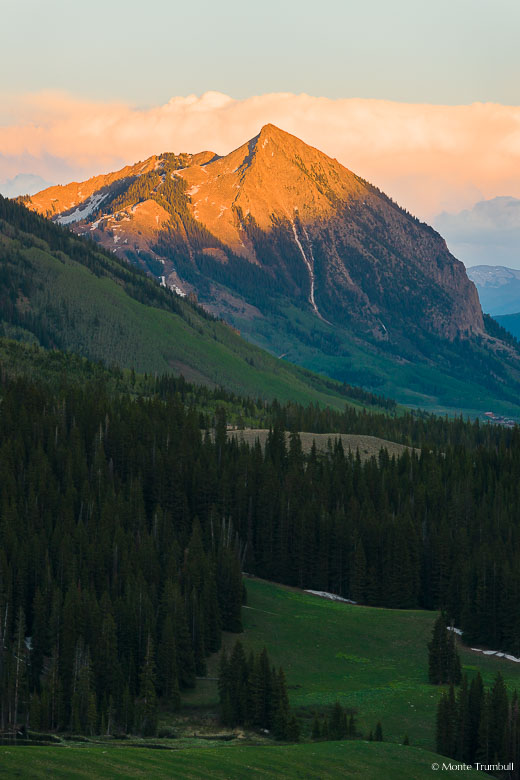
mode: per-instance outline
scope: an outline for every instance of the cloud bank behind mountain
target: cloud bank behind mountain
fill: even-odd
[[[520,107],[486,103],[458,106],[423,105],[364,99],[331,99],[303,94],[275,93],[238,100],[217,92],[173,98],[164,105],[140,109],[123,103],[92,102],[57,92],[41,92],[20,97],[4,96],[0,132],[0,182],[26,172],[59,183],[82,179],[138,161],[154,153],[211,150],[224,155],[258,132],[262,125],[271,122],[339,160],[344,165],[382,189],[420,218],[429,219],[440,212],[451,212],[472,206],[475,202],[507,193],[520,199]]]
[[[19,195],[31,195],[49,186],[51,186],[52,182],[47,181],[40,176],[28,173],[22,173],[15,176],[11,179],[0,180],[0,193],[6,197],[15,197]]]
[[[473,207],[454,214],[442,213],[433,220],[434,227],[444,236],[452,253],[468,267],[484,265],[493,266],[502,266],[520,270],[520,199],[512,197],[504,196],[476,203]]]

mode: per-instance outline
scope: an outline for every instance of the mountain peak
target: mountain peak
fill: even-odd
[[[227,245],[237,254],[256,262],[258,257],[246,234],[241,214],[254,222],[261,230],[269,230],[273,223],[281,220],[290,226],[298,213],[298,219],[307,225],[332,216],[338,204],[360,195],[365,188],[352,173],[324,153],[308,145],[302,140],[271,123],[266,123],[257,135],[227,155],[205,165],[203,169],[192,166],[178,172],[186,182],[191,211],[195,219],[203,224],[218,240]]]
[[[265,140],[267,138],[283,137],[290,138],[295,138],[295,136],[291,136],[288,132],[283,130],[279,128],[275,125],[271,123],[266,123],[268,124],[263,125],[257,137],[259,139]]]
[[[253,143],[258,147],[265,148],[270,141],[275,144],[279,149],[283,149],[287,155],[291,155],[298,154],[305,157],[309,154],[314,156],[317,155],[324,160],[329,160],[328,156],[324,153],[307,144],[296,136],[282,129],[271,123],[267,123],[261,129],[259,134],[249,142],[250,148]]]
[[[184,156],[162,155],[111,176],[120,183],[124,194],[101,201],[110,190],[107,178],[76,185],[70,201],[84,199],[93,190],[86,209],[69,202],[70,214],[62,216],[63,207],[52,213],[64,223],[76,218],[78,231],[93,236],[118,255],[134,257],[152,256],[154,269],[161,262],[160,272],[180,289],[192,275],[191,268],[183,278],[178,268],[184,261],[176,240],[193,264],[197,253],[233,265],[232,255],[241,256],[265,271],[268,282],[284,289],[326,322],[342,322],[345,317],[380,340],[391,339],[391,328],[407,339],[410,323],[407,311],[421,312],[425,329],[453,339],[458,334],[483,331],[482,315],[475,288],[467,278],[463,266],[450,255],[444,241],[433,231],[425,228],[376,190],[333,158],[269,122],[254,137],[222,158],[208,153]],[[449,307],[433,303],[425,310],[425,301],[449,301]],[[142,176],[138,194],[132,187],[136,178]],[[164,256],[157,253],[157,247],[171,262],[167,273]],[[104,222],[96,218],[100,202]],[[406,290],[406,306],[403,306],[402,289]],[[192,246],[190,235],[198,237]]]
[[[272,132],[286,132],[284,131],[283,131],[275,125],[271,123],[265,123],[267,124],[263,125],[260,131],[260,136],[271,133]]]

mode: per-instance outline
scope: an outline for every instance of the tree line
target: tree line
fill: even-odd
[[[520,714],[518,696],[516,691],[509,697],[502,676],[498,673],[492,686],[485,690],[480,673],[469,682],[465,674],[457,695],[452,684],[447,692],[442,694],[438,704],[437,715],[437,752],[471,765],[478,763],[486,766],[502,764],[503,770],[492,770],[494,776],[514,778],[520,777]]]
[[[206,674],[205,658],[220,648],[221,630],[241,631],[241,606],[243,595],[240,560],[241,544],[230,520],[216,512],[201,522],[191,512],[184,492],[193,479],[202,441],[197,416],[174,397],[166,404],[160,401],[140,402],[104,395],[100,385],[57,391],[43,384],[4,377],[1,384],[0,431],[0,727],[4,732],[24,726],[45,730],[61,729],[85,733],[154,732],[158,702],[175,709],[179,701],[179,689],[193,687],[197,677]]]
[[[256,654],[252,650],[247,657],[241,641],[237,641],[230,655],[224,649],[220,658],[218,683],[221,721],[228,726],[234,727],[240,725],[273,733],[276,738],[282,740],[299,741],[300,729],[295,716],[290,709],[285,673],[282,668],[276,669],[271,663],[266,648]]]

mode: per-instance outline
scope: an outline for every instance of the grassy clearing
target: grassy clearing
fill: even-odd
[[[359,452],[362,460],[378,456],[381,448],[387,449],[390,456],[399,456],[406,450],[414,449],[404,445],[373,436],[356,434],[332,434],[328,433],[322,434],[303,432],[299,432],[302,448],[305,453],[310,452],[314,441],[318,450],[323,451],[327,450],[329,442],[333,442],[339,438],[345,451]],[[243,430],[231,431],[229,435],[236,436],[238,440],[253,445],[257,438],[264,447],[269,431],[265,429],[245,429]],[[288,440],[288,433],[285,438]]]
[[[427,646],[436,614],[418,610],[393,610],[336,603],[296,590],[254,579],[247,579],[248,605],[243,610],[245,633],[241,638],[245,645],[257,648],[266,646],[274,663],[283,665],[287,675],[291,704],[310,720],[314,709],[333,703],[337,699],[345,706],[358,709],[358,729],[366,735],[381,719],[385,739],[400,743],[407,733],[412,744],[429,750],[435,750],[435,713],[440,690],[427,682]],[[483,656],[460,646],[461,664],[470,677],[480,671],[486,683],[490,683],[497,671],[501,671],[509,687],[520,689],[520,665],[501,659]],[[194,707],[216,705],[216,683],[208,680],[184,698]],[[209,675],[215,674],[216,659],[211,659]],[[237,635],[227,635],[226,642],[233,645]]]
[[[181,778],[185,780],[199,780],[206,778],[233,780],[256,778],[324,780],[342,778],[358,778],[362,780],[430,780],[434,774],[430,766],[440,758],[420,749],[385,743],[348,742],[330,742],[315,744],[262,747],[244,746],[165,751],[109,747],[4,747],[0,748],[0,777],[19,778],[26,780],[57,780],[73,778],[154,778]]]

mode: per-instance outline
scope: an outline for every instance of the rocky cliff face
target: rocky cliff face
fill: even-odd
[[[328,156],[274,126],[266,125],[256,137],[221,159],[209,152],[198,155],[160,155],[115,173],[62,187],[52,187],[32,197],[26,205],[72,227],[77,233],[87,233],[117,253],[142,260],[158,277],[182,290],[196,292],[204,302],[218,312],[223,293],[206,262],[206,285],[194,284],[194,274],[185,268],[187,259],[197,267],[197,255],[232,264],[241,258],[264,272],[266,288],[273,287],[300,306],[309,307],[320,320],[348,325],[383,341],[422,330],[450,339],[483,332],[483,320],[477,293],[462,264],[451,255],[440,235],[402,210],[385,195]],[[229,267],[226,282],[227,291],[238,296],[243,265],[238,264],[234,272]]]

